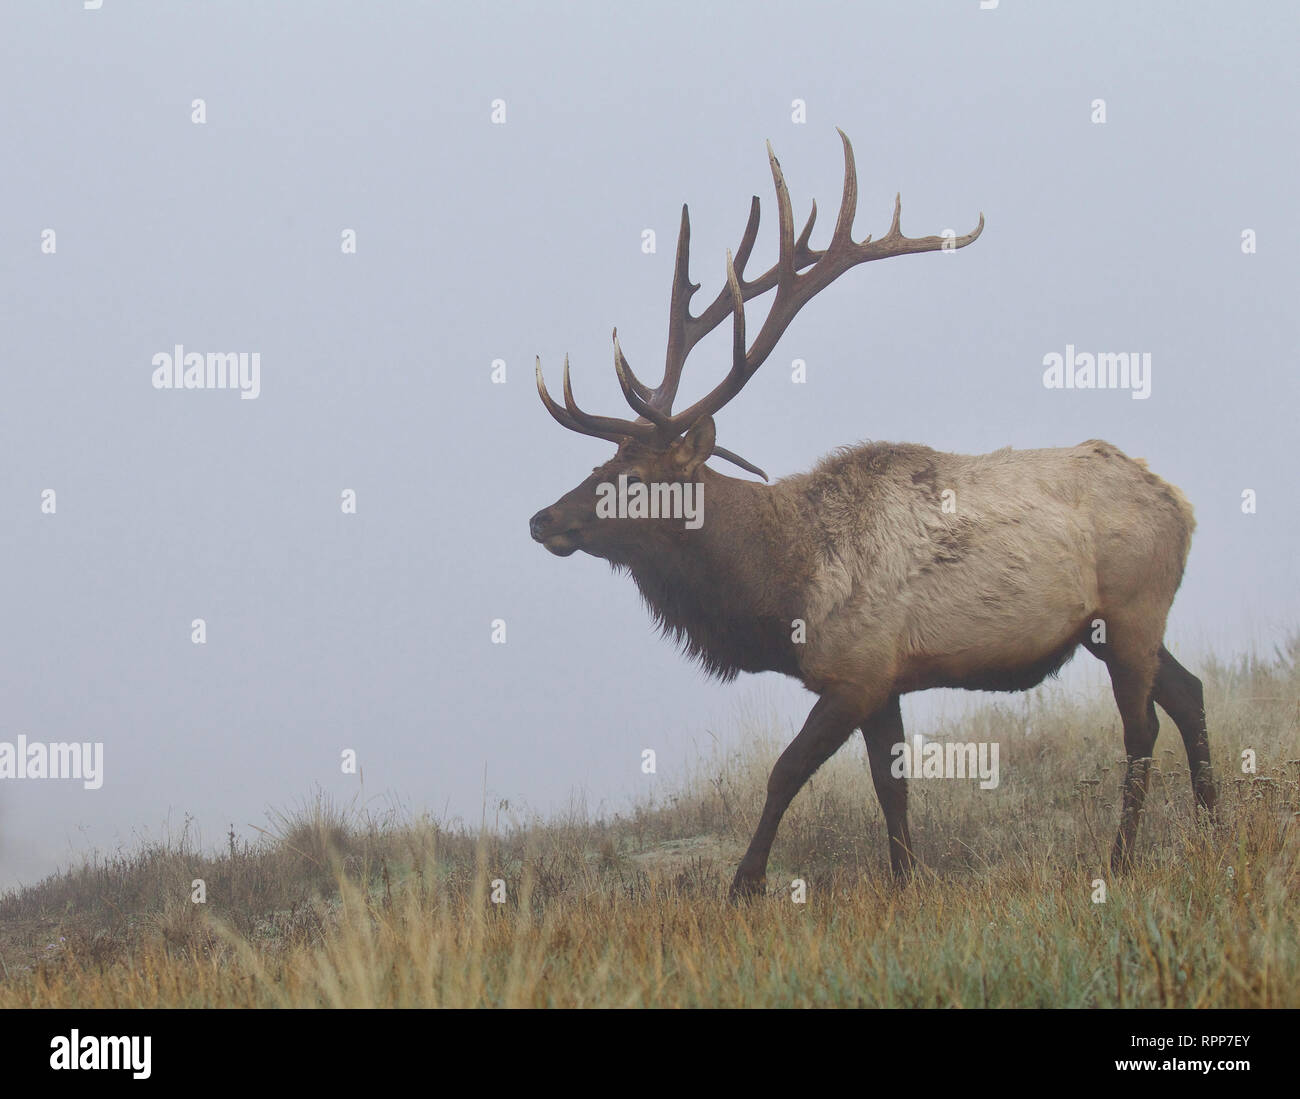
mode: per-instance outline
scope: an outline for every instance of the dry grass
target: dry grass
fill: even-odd
[[[1105,862],[1116,821],[1121,739],[1112,701],[1104,690],[1081,702],[1055,686],[1010,701],[973,703],[960,722],[929,734],[1001,742],[1002,784],[990,792],[961,781],[912,783],[913,834],[925,869],[914,886],[899,892],[887,879],[882,824],[859,745],[844,750],[794,802],[773,852],[770,899],[734,909],[724,892],[761,806],[767,770],[786,737],[756,729],[747,749],[706,760],[674,797],[605,822],[578,814],[479,836],[424,820],[373,819],[318,798],[276,819],[266,841],[205,855],[180,839],[84,865],[0,899],[0,1006],[1151,1006],[1300,1007],[1300,674],[1295,643],[1275,660],[1201,663],[1223,808],[1216,828],[1194,816],[1183,747],[1166,719],[1134,874],[1112,881]],[[1239,759],[1247,747],[1258,754],[1259,774],[1243,776]],[[794,904],[787,886],[796,877],[808,882],[808,903]],[[207,882],[207,904],[189,901],[194,878]],[[1108,883],[1105,904],[1091,900],[1097,877]],[[496,879],[505,882],[504,904],[490,897]]]

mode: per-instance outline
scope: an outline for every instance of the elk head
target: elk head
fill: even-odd
[[[530,520],[531,536],[556,555],[567,556],[580,549],[616,563],[626,563],[632,552],[658,549],[691,533],[680,517],[654,519],[601,516],[598,507],[603,486],[641,483],[669,488],[697,483],[708,458],[717,457],[768,480],[762,469],[716,444],[713,415],[737,395],[762,364],[802,306],[844,272],[861,263],[889,257],[965,246],[979,237],[985,221],[965,236],[906,238],[900,231],[901,200],[897,195],[890,230],[879,240],[852,241],[852,225],[857,203],[857,180],[851,143],[841,129],[845,167],[842,202],[828,247],[815,250],[808,245],[817,214],[816,202],[796,239],[788,188],[769,141],[767,148],[778,206],[779,258],[769,270],[750,280],[744,270],[756,240],[760,217],[760,200],[753,196],[748,222],[738,250],[726,254],[726,284],[702,314],[691,314],[689,301],[700,287],[689,278],[690,223],[687,206],[683,205],[670,303],[666,364],[662,381],[653,389],[641,382],[628,364],[614,330],[614,366],[621,389],[637,419],[596,416],[583,411],[574,400],[567,356],[563,367],[563,407],[548,394],[538,359],[535,377],[542,402],[558,423],[571,430],[617,443],[617,454],[578,486]],[[672,411],[686,358],[698,342],[731,315],[733,327],[732,360],[729,372],[712,391],[682,411]],[[776,296],[753,343],[746,339],[745,302],[774,289]]]
[[[619,514],[618,506],[602,508],[602,504],[638,486],[652,486],[665,500],[679,500],[695,510],[686,486],[696,484],[701,466],[713,455],[733,457],[716,447],[713,418],[706,416],[663,447],[648,445],[630,437],[622,439],[613,458],[593,470],[591,476],[529,522],[531,535],[557,556],[568,556],[579,549],[614,562],[626,561],[634,547],[655,539],[666,546],[692,529],[689,515],[662,513],[655,507],[655,521],[646,522],[646,516]],[[732,458],[747,469],[755,469],[742,459]]]

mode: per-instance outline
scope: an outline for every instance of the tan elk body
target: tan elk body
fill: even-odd
[[[851,148],[844,135],[845,194],[830,245],[822,252],[807,247],[817,208],[796,241],[784,179],[773,156],[782,248],[776,266],[751,282],[742,276],[758,227],[758,199],[721,295],[698,317],[689,313],[689,222],[684,208],[670,313],[668,361],[662,385],[652,390],[635,378],[615,338],[615,370],[637,420],[590,416],[574,402],[566,361],[563,408],[551,399],[537,373],[542,402],[565,427],[619,443],[616,456],[529,524],[533,537],[559,556],[582,549],[629,571],[660,625],[715,675],[772,670],[795,676],[820,697],[800,732],[776,762],[762,816],[732,886],[735,897],[762,889],[768,854],[782,814],[804,781],[859,728],[863,733],[890,840],[891,866],[904,877],[914,864],[906,816],[906,780],[891,773],[892,747],[903,740],[900,695],[935,687],[1023,691],[1057,670],[1082,643],[1107,663],[1123,725],[1128,765],[1113,864],[1128,864],[1144,799],[1159,703],[1177,723],[1188,753],[1197,802],[1211,811],[1215,801],[1200,683],[1162,647],[1166,618],[1183,572],[1195,520],[1182,493],[1109,444],[1095,440],[1069,448],[954,455],[911,444],[872,444],[842,448],[809,471],[766,484],[722,475],[704,463],[717,456],[761,475],[755,466],[716,445],[713,414],[742,389],[803,303],[845,270],[867,260],[970,244],[984,225],[962,238],[903,238],[897,202],[890,232],[878,242],[850,239],[857,190]],[[648,484],[692,484],[702,491],[704,522],[691,530],[678,518],[601,518],[596,511],[597,488],[620,479]],[[682,367],[694,343],[729,316],[733,319],[733,367],[718,388],[681,413],[671,412]],[[747,343],[743,302],[774,288],[777,296],[757,338]]]

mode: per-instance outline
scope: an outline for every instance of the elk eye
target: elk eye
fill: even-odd
[[[628,484],[633,484],[642,483],[642,479],[636,472],[628,472],[626,476]]]

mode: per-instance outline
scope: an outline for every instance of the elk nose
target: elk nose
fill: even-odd
[[[551,525],[552,519],[548,509],[544,509],[536,514],[530,519],[529,526],[531,537],[537,541],[542,541],[546,535],[546,530]]]

